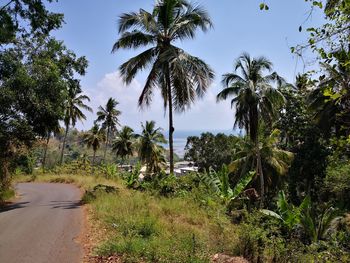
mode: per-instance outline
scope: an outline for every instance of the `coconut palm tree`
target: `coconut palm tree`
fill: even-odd
[[[231,107],[235,106],[236,110],[235,118],[236,118],[234,126],[245,129],[256,151],[255,152],[256,165],[255,169],[256,173],[260,178],[262,202],[263,204],[264,190],[264,178],[260,151],[258,145],[259,121],[264,120],[265,124],[271,129],[273,120],[276,116],[278,110],[284,101],[284,97],[280,91],[272,86],[275,82],[279,87],[286,83],[276,72],[271,73],[272,69],[272,63],[264,57],[253,58],[247,53],[242,53],[234,63],[234,72],[224,74],[222,81],[224,88],[217,96],[217,101],[225,100],[230,96],[235,96],[231,101]]]
[[[62,165],[63,162],[64,152],[67,136],[70,126],[75,127],[77,120],[86,120],[86,117],[82,110],[86,110],[92,113],[92,109],[83,102],[86,101],[90,101],[89,97],[81,94],[82,92],[79,86],[75,84],[69,87],[67,96],[64,107],[64,119],[63,119],[65,126],[65,133],[63,141],[61,153],[60,164]]]
[[[245,129],[252,142],[257,143],[258,139],[259,119],[262,117],[267,124],[271,124],[271,123],[277,112],[284,100],[282,93],[272,85],[275,81],[280,87],[285,81],[275,72],[271,73],[272,69],[272,63],[264,57],[253,58],[252,59],[248,53],[242,53],[234,63],[234,72],[224,74],[222,81],[224,88],[217,96],[217,101],[225,100],[230,96],[235,96],[231,101],[231,106],[236,108],[235,119],[236,117],[234,126]],[[237,71],[241,71],[239,75]]]
[[[112,144],[112,149],[116,154],[116,155],[121,157],[124,161],[128,156],[133,156],[133,146],[136,136],[134,133],[133,129],[127,126],[124,126],[121,130],[117,132],[116,138],[114,140]]]
[[[173,108],[177,111],[184,111],[195,101],[196,97],[200,97],[205,93],[214,77],[213,72],[207,64],[197,57],[192,56],[174,45],[174,42],[195,37],[195,33],[198,28],[205,31],[212,26],[210,18],[206,11],[202,7],[192,4],[185,0],[157,0],[152,13],[142,9],[136,13],[135,12],[124,14],[119,18],[119,32],[121,36],[118,41],[114,44],[112,51],[115,52],[121,49],[130,49],[151,46],[140,54],[132,58],[120,66],[120,72],[127,84],[131,82],[135,77],[137,73],[148,67],[151,68],[138,102],[140,107],[148,106],[151,102],[155,88],[159,88],[161,94],[164,102],[164,109],[168,108],[169,120],[170,171],[172,174],[174,169],[173,156],[173,135],[174,131],[173,118]]]
[[[92,148],[93,150],[93,156],[92,163],[92,167],[94,167],[95,159],[97,150],[101,147],[102,142],[104,142],[106,138],[106,135],[104,129],[100,129],[99,125],[96,122],[91,129],[91,130],[84,134],[83,136],[83,140],[85,144],[86,144],[88,148]]]
[[[110,133],[115,131],[118,125],[119,126],[120,125],[119,120],[118,118],[121,113],[121,111],[117,110],[116,107],[119,103],[114,99],[113,98],[109,98],[105,107],[99,106],[97,114],[98,118],[97,117],[97,122],[102,122],[102,126],[106,131],[106,140],[104,154],[104,160],[106,159],[106,155],[108,146],[109,145]]]
[[[279,130],[274,130],[269,136],[264,138],[259,143],[255,143],[250,140],[242,139],[237,146],[238,150],[234,157],[234,161],[229,166],[229,170],[241,177],[245,175],[250,171],[255,170],[260,182],[260,192],[261,202],[263,205],[265,192],[269,187],[277,185],[279,182],[281,177],[286,174],[293,159],[293,153],[283,150],[278,147],[280,132]],[[258,155],[261,158],[257,158]]]
[[[146,125],[142,124],[142,132],[138,139],[138,154],[140,159],[142,163],[146,164],[147,168],[147,174],[156,173],[161,170],[161,166],[165,163],[164,148],[159,144],[163,144],[167,142],[164,136],[160,127],[155,128],[155,121],[146,121]]]

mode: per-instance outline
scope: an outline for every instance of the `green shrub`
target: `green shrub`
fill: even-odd
[[[10,188],[11,189],[1,190],[0,188],[0,204],[14,197],[15,196],[15,192],[14,189]]]
[[[348,160],[343,162],[336,162],[331,165],[327,168],[327,173],[325,181],[325,186],[323,190],[323,194],[327,199],[331,198],[331,200],[337,203],[341,208],[345,208],[349,209],[350,207],[350,163]]]

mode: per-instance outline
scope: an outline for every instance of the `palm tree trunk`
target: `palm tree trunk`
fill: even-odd
[[[250,107],[249,112],[249,134],[251,141],[255,144],[259,143],[258,142],[258,141],[259,119],[257,105],[254,105]]]
[[[174,167],[173,148],[173,135],[174,131],[173,122],[173,111],[172,96],[170,78],[170,73],[169,64],[168,66],[168,70],[166,73],[166,78],[168,93],[169,121],[169,148],[170,154],[169,158],[170,166],[170,174],[173,175],[174,173]]]
[[[258,173],[260,180],[260,208],[263,208],[264,204],[265,187],[264,184],[264,177],[262,167],[260,151],[258,148],[257,159],[257,170],[256,172]]]
[[[96,154],[96,150],[94,150],[93,153],[92,166],[92,173],[94,173],[94,167]]]
[[[66,143],[66,140],[69,128],[69,125],[66,125],[65,135],[63,141],[61,153],[60,164],[61,165],[63,164],[64,154],[65,147]]]
[[[42,168],[44,172],[45,170],[46,160],[48,147],[50,138],[50,133],[48,133],[45,147],[44,152],[44,153],[42,164]]]
[[[106,133],[107,138],[106,136],[106,141],[104,153],[104,160],[106,164],[106,155],[109,141],[110,131],[110,127],[107,128],[107,135]]]

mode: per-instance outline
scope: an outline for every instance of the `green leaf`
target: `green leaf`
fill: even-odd
[[[251,181],[255,175],[255,172],[250,171],[250,172],[240,179],[239,181],[234,188],[233,191],[231,198],[231,200],[233,200],[238,197],[241,193]]]
[[[260,212],[266,215],[274,217],[282,221],[283,221],[283,218],[278,214],[273,211],[265,209],[262,209],[258,211],[260,211]]]

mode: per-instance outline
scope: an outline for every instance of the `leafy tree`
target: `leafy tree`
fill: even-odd
[[[165,164],[164,152],[164,148],[160,144],[166,143],[166,139],[162,133],[161,127],[155,128],[155,121],[146,121],[145,125],[142,123],[142,132],[138,139],[138,154],[140,159],[142,163],[146,164],[147,168],[147,174],[157,173],[161,171],[161,166]]]
[[[2,175],[5,183],[4,187],[8,187],[9,170],[9,165],[11,161],[15,157],[17,149],[23,146],[30,147],[34,141],[40,138],[47,138],[49,133],[55,130],[59,120],[63,118],[63,104],[68,83],[74,80],[77,74],[83,73],[86,63],[85,58],[78,58],[61,43],[51,38],[38,38],[18,39],[15,46],[6,49],[0,53],[0,140],[1,148],[5,149],[0,155],[0,161],[2,168]]]
[[[128,156],[133,156],[134,145],[136,136],[134,133],[133,129],[127,126],[124,126],[121,130],[117,132],[116,137],[113,142],[112,144],[112,148],[116,155],[121,157],[124,161]]]
[[[275,126],[281,130],[281,147],[289,151],[293,152],[295,157],[288,172],[288,188],[291,201],[296,205],[301,203],[306,193],[311,196],[313,200],[317,200],[320,196],[323,186],[323,181],[326,175],[327,159],[329,152],[327,146],[322,138],[322,133],[313,120],[313,113],[310,109],[308,103],[308,98],[310,91],[313,87],[314,83],[304,77],[298,77],[295,86],[289,85],[280,89],[286,99],[286,104],[280,110],[280,117]]]
[[[198,166],[201,171],[207,170],[211,167],[215,170],[219,170],[224,164],[228,165],[232,160],[235,148],[235,145],[239,139],[238,137],[232,135],[228,136],[221,133],[214,135],[211,133],[202,133],[200,137],[195,136],[191,136],[187,138],[187,142],[185,148],[185,154],[184,158],[191,161],[195,162]]]
[[[150,66],[151,68],[139,100],[139,106],[148,106],[151,102],[155,87],[159,88],[164,101],[164,108],[168,107],[169,115],[169,136],[170,158],[170,173],[173,173],[174,168],[173,157],[173,108],[178,111],[184,111],[194,102],[196,97],[201,97],[207,90],[214,76],[213,72],[207,64],[199,58],[192,56],[173,44],[177,41],[195,37],[195,33],[198,28],[205,31],[212,25],[208,14],[202,7],[195,5],[195,6],[185,0],[161,0],[156,3],[152,12],[148,12],[142,9],[137,13],[128,13],[121,16],[119,22],[119,31],[122,35],[112,48],[114,52],[122,48],[126,49],[144,47],[152,44],[152,47],[132,58],[120,66],[121,73],[126,83],[130,83],[134,78],[138,72]]]
[[[109,98],[105,107],[99,106],[97,114],[98,118],[97,117],[97,122],[102,122],[102,126],[106,131],[106,144],[104,154],[104,160],[106,159],[106,155],[110,137],[112,132],[116,131],[117,125],[120,125],[119,122],[118,118],[121,113],[120,111],[116,109],[116,107],[119,103],[114,99],[113,98]]]
[[[330,152],[330,151],[326,144],[321,140],[321,136],[319,130],[312,127],[306,130],[301,141],[299,143],[293,150],[295,157],[289,170],[288,177],[289,182],[288,186],[291,200],[294,204],[299,204],[301,201],[304,194],[310,195],[313,200],[320,200],[320,194],[323,187],[323,182],[326,175],[326,170],[328,162],[327,158]]]
[[[84,134],[83,138],[88,148],[92,148],[93,152],[92,166],[94,167],[96,154],[97,150],[101,147],[102,142],[104,142],[106,138],[106,136],[104,130],[99,128],[98,124],[95,123],[91,130],[85,134]]]
[[[286,175],[289,167],[293,159],[293,153],[283,150],[278,147],[279,137],[280,133],[279,130],[274,130],[269,137],[263,138],[257,145],[250,140],[241,140],[238,144],[238,150],[234,156],[233,161],[229,166],[229,171],[235,173],[240,178],[250,171],[256,169],[259,173],[255,175],[258,176],[260,186],[261,204],[263,204],[265,192],[268,192],[269,188],[274,188],[280,184],[282,176]],[[258,154],[260,154],[260,158],[256,158]]]
[[[0,6],[0,47],[15,42],[16,38],[23,36],[36,35],[47,36],[52,30],[60,28],[63,22],[63,14],[53,13],[47,10],[45,6],[45,1],[39,0],[9,0],[2,6]],[[52,2],[55,0],[49,0],[46,2]]]
[[[279,118],[275,124],[275,127],[281,131],[281,145],[286,149],[293,152],[295,151],[299,144],[303,142],[306,133],[308,129],[312,129],[315,125],[312,121],[312,114],[309,109],[307,99],[309,92],[309,88],[311,88],[313,84],[310,81],[306,75],[298,75],[296,79],[295,85],[287,85],[280,88],[280,92],[282,93],[285,98],[286,102],[279,110]]]
[[[63,139],[60,162],[62,165],[63,161],[64,151],[66,143],[67,136],[69,129],[70,125],[75,126],[78,120],[85,120],[86,118],[85,114],[80,110],[83,109],[92,112],[92,109],[84,103],[85,100],[90,101],[89,97],[81,94],[82,92],[77,82],[73,82],[71,86],[70,86],[68,90],[68,94],[66,100],[64,104],[64,113],[65,135]]]
[[[350,67],[349,63],[350,61],[350,51],[342,49],[332,54],[336,61],[333,65],[326,63],[320,63],[325,73],[326,74],[320,77],[320,82],[317,88],[313,90],[310,95],[311,107],[315,112],[314,117],[322,131],[329,137],[332,132],[338,137],[342,135],[346,136],[350,135],[350,131],[349,127],[350,123]]]

